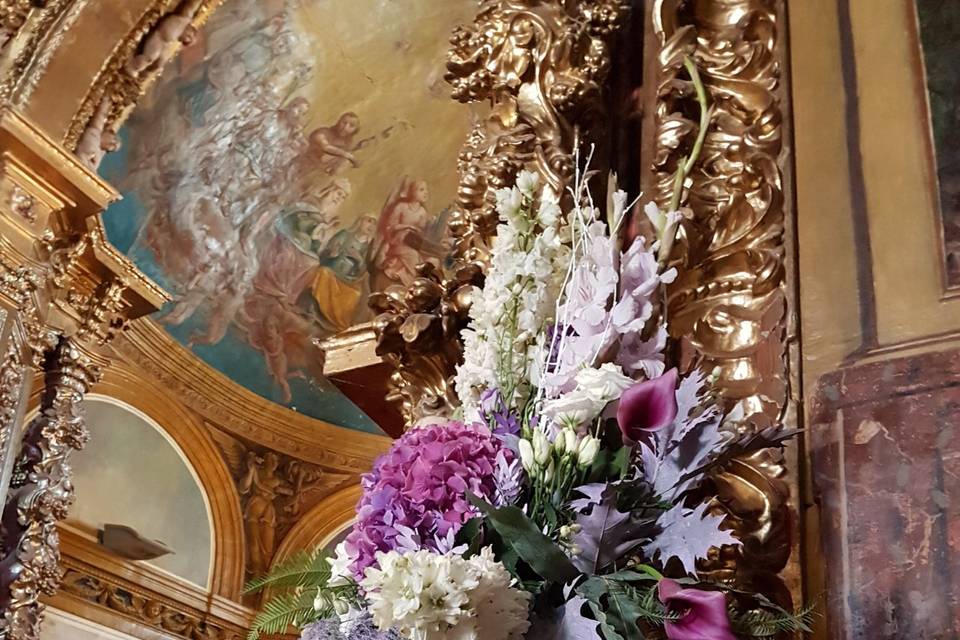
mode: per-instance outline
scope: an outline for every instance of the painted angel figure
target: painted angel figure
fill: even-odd
[[[443,243],[431,239],[426,231],[431,222],[431,217],[426,207],[429,196],[429,188],[425,180],[415,180],[405,176],[398,187],[392,192],[382,210],[377,231],[377,237],[371,252],[373,271],[371,282],[371,291],[382,291],[392,284],[409,284],[416,276],[416,266],[425,261],[437,262],[444,252]]]

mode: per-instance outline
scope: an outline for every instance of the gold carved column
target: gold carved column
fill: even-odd
[[[85,445],[87,434],[80,403],[105,362],[105,346],[128,320],[157,309],[166,296],[105,242],[98,215],[117,194],[77,160],[12,110],[0,110],[0,343],[4,355],[0,372],[0,417],[4,507],[0,528],[0,637],[16,640],[38,638],[42,606],[38,597],[52,594],[60,580],[59,545],[56,523],[65,517],[72,501],[69,455]],[[42,376],[40,414],[27,425],[22,425],[24,407],[35,372]]]
[[[778,0],[658,0],[652,8],[652,25],[657,38],[656,91],[648,100],[648,122],[652,123],[646,188],[663,208],[671,198],[678,162],[691,150],[700,128],[696,97],[682,64],[686,55],[696,63],[709,96],[710,108],[701,158],[686,184],[683,202],[692,214],[684,221],[675,254],[682,267],[668,294],[670,333],[681,342],[681,351],[704,370],[718,370],[721,393],[729,405],[743,411],[740,429],[745,436],[775,425],[798,426],[799,384],[791,220],[786,216],[785,175],[789,175],[789,137],[785,123],[786,89],[784,85],[785,24],[783,3]],[[714,477],[717,504],[744,544],[739,548],[727,548],[703,570],[719,579],[764,592],[788,605],[797,585],[788,585],[780,575],[789,564],[795,528],[786,461],[780,450],[770,449],[735,461]]]

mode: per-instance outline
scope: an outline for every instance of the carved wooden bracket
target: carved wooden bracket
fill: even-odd
[[[797,427],[796,375],[788,348],[796,339],[796,314],[787,274],[789,270],[784,191],[784,167],[788,162],[783,111],[786,98],[781,78],[784,43],[783,5],[779,0],[658,0],[653,7],[653,26],[660,43],[657,62],[656,94],[651,96],[655,138],[649,180],[655,200],[664,208],[671,198],[677,166],[691,148],[699,131],[695,95],[682,66],[685,55],[696,62],[712,106],[700,161],[685,186],[683,202],[693,214],[684,221],[675,254],[682,267],[668,294],[670,334],[681,341],[682,349],[696,354],[696,365],[719,373],[719,391],[730,407],[739,406],[746,417],[742,430],[760,429],[776,423]],[[725,512],[743,547],[723,549],[718,557],[700,567],[706,574],[769,594],[788,605],[792,595],[779,575],[787,565],[793,545],[790,494],[783,454],[770,450],[739,460],[714,477],[717,509]]]

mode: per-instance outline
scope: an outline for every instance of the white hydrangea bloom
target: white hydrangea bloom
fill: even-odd
[[[377,554],[379,568],[369,567],[361,584],[365,591],[374,622],[383,630],[394,628],[410,640],[520,640],[529,628],[528,609],[530,594],[515,587],[512,578],[500,562],[496,562],[491,548],[487,547],[469,560],[455,554],[442,555],[423,550],[400,554],[395,551]]]

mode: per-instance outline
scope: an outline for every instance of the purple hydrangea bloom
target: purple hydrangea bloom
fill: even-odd
[[[372,471],[362,478],[363,495],[357,509],[357,520],[346,540],[346,549],[356,560],[353,567],[355,577],[360,581],[366,568],[376,563],[375,553],[405,548],[413,541],[419,541],[424,549],[438,551],[437,542],[456,534],[464,523],[476,515],[476,510],[467,500],[467,491],[491,501],[495,499],[497,459],[500,453],[509,464],[516,457],[484,425],[452,422],[445,425],[434,425],[413,429],[396,441],[390,450],[376,461]]]

